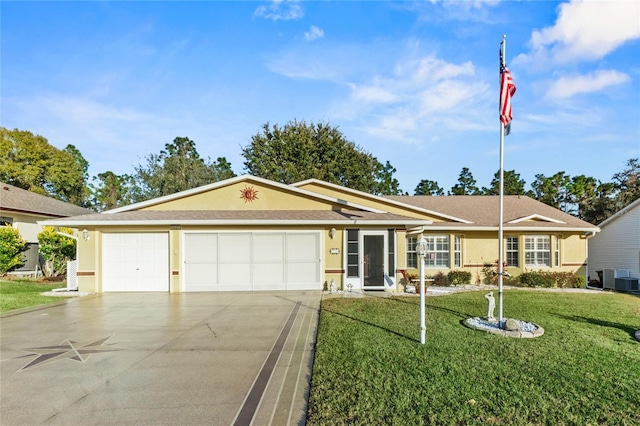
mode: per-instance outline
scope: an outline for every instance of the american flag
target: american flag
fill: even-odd
[[[505,135],[508,135],[510,131],[510,123],[512,119],[512,110],[511,99],[517,90],[509,71],[504,61],[502,50],[500,48],[500,119],[505,127]]]

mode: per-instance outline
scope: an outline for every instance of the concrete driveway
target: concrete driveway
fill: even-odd
[[[321,292],[282,292],[275,293],[106,294],[73,299],[61,304],[0,318],[1,347],[0,396],[0,425],[35,424],[75,424],[267,425],[304,424],[313,357]]]

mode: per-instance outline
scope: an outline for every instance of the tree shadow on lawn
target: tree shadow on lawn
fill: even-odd
[[[573,315],[573,316],[557,314],[554,314],[558,317],[571,321],[587,323],[600,326],[618,329],[628,334],[631,339],[635,341],[635,336],[636,330],[634,327],[624,324],[602,320],[600,319]]]
[[[391,329],[384,325],[376,324],[366,320],[339,312],[323,306],[322,310],[373,327],[414,342],[420,342],[419,338],[415,338],[401,332]],[[431,305],[426,305],[425,308],[427,316],[429,310],[435,310],[462,318],[460,321],[461,325],[463,320],[474,315],[470,315],[450,309]],[[405,300],[401,300],[402,298],[386,297],[382,299],[389,302],[399,303],[412,306],[413,307],[419,308],[419,305]],[[380,297],[365,294],[366,297],[376,298],[380,299]]]
[[[461,318],[464,320],[470,317],[478,316],[479,315],[465,313],[453,310],[448,308],[437,306],[431,305],[425,302],[425,310],[431,310],[429,309],[440,311],[440,312],[452,314]],[[419,305],[412,302],[408,301],[406,296],[401,296],[399,297],[385,297],[382,299],[386,300],[404,304],[413,305],[419,308]],[[375,296],[369,295],[365,293],[365,297],[379,297]]]

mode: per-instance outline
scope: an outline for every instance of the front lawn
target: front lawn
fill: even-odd
[[[419,345],[419,298],[401,297],[328,298],[322,302],[308,414],[308,424],[410,425],[489,424],[505,425],[540,424],[567,425],[625,425],[640,424],[640,343],[634,339],[634,331],[640,328],[640,297],[622,294],[593,294],[553,293],[517,290],[504,292],[504,316],[535,322],[545,329],[545,334],[535,339],[515,339],[473,330],[460,325],[465,318],[486,315],[486,302],[482,291],[427,298],[427,336],[425,345]]]
[[[43,283],[27,281],[6,281],[2,280],[0,283],[0,312],[6,312],[11,310],[24,308],[61,301],[62,297],[43,296],[39,294],[57,288],[65,287],[65,283]]]

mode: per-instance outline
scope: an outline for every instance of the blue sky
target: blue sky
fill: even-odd
[[[420,179],[436,180],[447,191],[455,184],[462,167],[469,167],[480,187],[488,185],[499,167],[498,52],[503,33],[507,36],[507,61],[517,87],[513,102],[512,134],[505,138],[505,169],[518,171],[529,189],[536,173],[551,175],[562,170],[572,176],[583,174],[608,182],[631,158],[640,157],[640,1],[572,2],[476,0],[415,2],[354,1],[194,2],[72,2],[1,2],[1,126],[39,133],[55,146],[76,145],[89,162],[91,176],[107,170],[127,174],[149,154],[157,153],[177,136],[186,136],[195,141],[202,157],[227,157],[237,174],[244,174],[241,150],[266,122],[282,126],[293,119],[337,125],[346,137],[384,162],[391,161],[402,189],[412,193]]]

